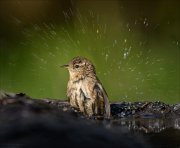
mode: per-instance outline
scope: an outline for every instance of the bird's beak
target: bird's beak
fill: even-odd
[[[68,65],[62,65],[59,67],[64,68],[68,68],[70,66]]]

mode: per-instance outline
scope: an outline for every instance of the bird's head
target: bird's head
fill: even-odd
[[[61,66],[67,68],[69,72],[70,76],[70,79],[76,81],[80,79],[83,79],[88,76],[95,76],[96,72],[95,74],[95,68],[91,61],[83,57],[76,57],[72,59],[69,63],[69,64]]]

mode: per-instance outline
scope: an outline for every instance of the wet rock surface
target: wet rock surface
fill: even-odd
[[[138,102],[130,103],[126,102],[118,103],[112,103],[111,106],[111,112],[113,117],[115,118],[130,117],[130,116],[144,118],[179,118],[180,116],[180,106],[179,104],[173,105],[169,105],[159,101],[155,102]]]
[[[46,147],[60,147],[58,146],[67,147],[95,147],[93,146],[111,147],[180,147],[180,104],[170,105],[160,102],[138,102],[130,103],[126,102],[114,103],[111,104],[111,110],[112,116],[110,120],[106,120],[93,118],[90,119],[85,117],[80,113],[74,109],[70,107],[68,102],[64,101],[47,99],[32,99],[24,94],[12,94],[0,92],[0,147],[37,147],[41,146]]]

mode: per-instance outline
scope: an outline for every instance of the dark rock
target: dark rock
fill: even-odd
[[[139,147],[149,147],[143,139],[139,136],[134,136],[123,128],[110,129],[103,125],[104,124],[98,125],[95,120],[86,119],[76,115],[79,113],[74,113],[72,108],[68,104],[67,102],[54,100],[39,100],[31,99],[24,95],[16,95],[12,96],[8,96],[1,98],[1,102],[7,102],[5,103],[1,103],[0,108],[0,147],[37,147]],[[64,109],[66,106],[67,110]]]

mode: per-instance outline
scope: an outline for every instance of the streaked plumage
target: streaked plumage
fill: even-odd
[[[69,71],[70,77],[67,88],[67,96],[69,100],[71,106],[72,106],[78,109],[86,115],[90,116],[94,115],[103,116],[107,118],[111,117],[110,116],[110,107],[108,99],[107,94],[101,83],[97,77],[96,75],[95,68],[92,63],[88,59],[81,57],[76,57],[70,61],[68,65],[64,66],[67,67]]]

